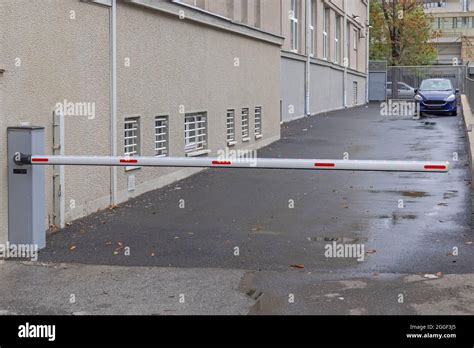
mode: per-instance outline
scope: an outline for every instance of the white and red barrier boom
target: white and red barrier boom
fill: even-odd
[[[251,158],[224,159],[213,157],[196,157],[192,158],[184,157],[136,157],[92,156],[61,156],[31,155],[16,153],[15,158],[15,163],[23,165],[72,165],[95,166],[116,166],[171,167],[202,167],[233,168],[278,169],[327,170],[372,171],[419,172],[449,172],[449,162],[445,161],[400,161],[378,160],[345,160],[311,159]]]

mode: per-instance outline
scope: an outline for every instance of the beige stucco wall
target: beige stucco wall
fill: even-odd
[[[280,133],[279,120],[279,71],[280,67],[279,46],[266,44],[256,40],[234,35],[230,38],[228,33],[190,22],[178,21],[172,17],[159,14],[155,11],[142,9],[135,6],[123,4],[118,9],[119,34],[118,61],[122,62],[129,56],[131,64],[130,68],[119,63],[118,127],[119,131],[118,144],[122,144],[123,125],[120,121],[127,115],[140,115],[143,141],[142,155],[153,155],[154,141],[153,118],[158,115],[168,115],[170,124],[170,155],[175,156],[184,156],[184,114],[179,113],[182,104],[187,112],[207,112],[210,155],[217,155],[217,150],[225,150],[226,138],[226,110],[231,108],[236,110],[236,128],[237,142],[236,149],[250,146],[258,147],[264,144],[267,139],[277,139]],[[119,188],[123,195],[131,195],[127,191],[127,176],[135,174],[137,183],[153,180],[159,175],[169,173],[173,169],[153,168],[142,168],[127,172],[123,168],[119,170]],[[250,142],[242,143],[240,119],[240,111],[242,107],[250,107]],[[256,140],[254,136],[253,108],[260,105],[263,110],[263,139]],[[235,57],[239,60],[239,67],[234,66]]]
[[[154,115],[170,115],[170,153],[175,156],[184,156],[184,115],[179,113],[179,106],[184,105],[187,111],[206,111],[208,118],[208,142],[213,155],[225,147],[225,118],[227,108],[236,108],[237,142],[236,149],[245,147],[258,148],[279,138],[279,90],[280,46],[189,21],[183,21],[157,11],[118,2],[118,152],[123,155],[123,120],[126,115],[137,115],[141,116],[142,155],[154,155]],[[65,116],[66,139],[65,154],[110,155],[110,89],[109,8],[83,3],[78,0],[47,0],[41,1],[3,0],[0,15],[0,32],[2,36],[0,56],[0,67],[6,70],[0,77],[0,94],[1,102],[0,156],[6,156],[6,128],[27,121],[45,128],[46,154],[52,153],[52,114],[55,104],[64,101],[95,103],[96,115],[92,120],[84,116]],[[110,169],[103,167],[66,167],[66,219],[71,220],[107,206],[110,201]],[[186,169],[142,168],[130,171],[118,168],[118,199],[122,201],[145,191],[162,186],[197,171]],[[7,239],[7,169],[2,165],[0,176],[0,242]],[[52,168],[46,167],[45,219],[49,220],[53,210]],[[250,107],[250,142],[242,143],[240,133],[240,111],[242,107]],[[263,138],[258,140],[253,137],[254,106],[263,106]],[[135,175],[137,186],[134,192],[127,191],[128,175]],[[21,66],[15,67],[15,58],[21,58]],[[239,67],[233,67],[236,56],[240,63]],[[130,67],[125,66],[125,58],[130,58]],[[75,11],[75,19],[70,19],[71,11]]]
[[[109,18],[108,9],[72,0],[67,1],[61,0],[29,1],[25,0],[7,0],[1,2],[0,21],[2,36],[0,61],[6,71],[0,78],[2,86],[2,96],[1,111],[3,117],[0,132],[0,158],[6,158],[6,127],[19,125],[20,121],[29,121],[32,125],[45,126],[46,154],[52,153],[52,113],[56,103],[65,100],[76,102],[95,102],[96,116],[92,121],[83,116],[66,116],[66,142],[65,146],[67,154],[109,154],[109,70],[108,28]],[[109,171],[105,168],[93,168],[67,167],[66,172],[66,200],[67,206],[73,198],[77,207],[94,197],[109,195]],[[7,174],[6,165],[2,165],[0,176],[0,240],[5,241],[7,237]],[[51,166],[45,169],[46,214],[45,219],[51,220],[53,190]],[[75,19],[71,19],[71,15],[75,15]]]

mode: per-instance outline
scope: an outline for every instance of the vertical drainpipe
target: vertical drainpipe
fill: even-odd
[[[370,1],[367,2],[366,29],[365,27],[366,33],[366,103],[369,103],[369,55],[370,29],[370,24],[369,20],[370,12]]]
[[[344,57],[344,63],[343,90],[343,104],[346,109],[347,107],[347,66],[349,62],[349,57],[347,56],[351,53],[348,51],[348,47],[347,42],[349,33],[347,31],[347,0],[344,0],[344,30],[343,28],[344,35],[344,39],[343,44],[344,48],[343,51],[345,52]]]
[[[111,135],[110,139],[111,143],[111,156],[117,156],[117,42],[116,13],[116,9],[117,5],[116,0],[112,0],[110,24],[111,42],[110,41],[111,59],[111,120],[110,131]],[[117,170],[115,166],[110,166],[111,184],[111,205],[115,205],[117,202]]]
[[[307,56],[305,70],[305,112],[306,116],[310,116],[311,112],[310,111],[310,73],[311,61],[310,63],[311,55],[311,36],[310,29],[311,9],[311,5],[310,0],[306,0],[306,4],[305,9],[306,14],[305,18],[306,38],[305,42],[306,44],[306,54]]]

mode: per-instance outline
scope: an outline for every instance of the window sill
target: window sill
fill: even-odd
[[[211,152],[211,150],[207,149],[203,149],[205,150],[199,150],[186,153],[186,157],[192,157],[201,156],[207,154]]]
[[[250,141],[250,137],[245,137],[247,138],[243,138],[242,141],[242,142],[246,142]]]
[[[256,136],[255,134],[255,139],[259,139],[263,137],[263,135],[261,134],[257,134]]]
[[[227,143],[227,146],[233,146],[237,144],[237,141],[231,141]]]

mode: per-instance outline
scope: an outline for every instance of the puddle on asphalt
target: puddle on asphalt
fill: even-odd
[[[418,218],[418,216],[414,214],[402,214],[394,213],[391,215],[381,215],[377,218],[382,219],[384,219],[391,220],[392,224],[399,224],[401,221],[406,220],[414,220]]]
[[[310,241],[321,242],[337,242],[349,244],[353,243],[364,242],[368,242],[368,238],[364,237],[329,237],[325,236],[327,237],[308,237],[309,242]]]

